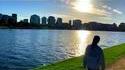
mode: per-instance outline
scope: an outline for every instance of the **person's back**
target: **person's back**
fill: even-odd
[[[89,70],[104,70],[105,68],[104,59],[103,50],[96,44],[99,42],[100,38],[99,36],[95,36],[93,40],[93,43],[92,44],[87,46],[84,58],[84,67],[88,69]]]

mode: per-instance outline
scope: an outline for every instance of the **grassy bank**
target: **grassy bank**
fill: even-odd
[[[77,57],[65,60],[65,61],[60,62],[53,64],[51,64],[47,66],[41,67],[40,65],[38,68],[32,69],[35,70],[83,70],[82,65],[82,55],[81,57]],[[110,48],[104,49],[105,58],[106,62],[106,66],[110,65],[111,64],[120,58],[125,56],[125,44],[121,44],[121,45],[114,46]]]

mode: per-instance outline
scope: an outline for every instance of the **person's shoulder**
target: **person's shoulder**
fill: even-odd
[[[87,45],[86,50],[89,50],[91,47],[91,45]]]
[[[89,45],[87,47],[91,46],[91,44],[87,44]]]
[[[101,47],[97,45],[97,47],[100,51],[101,50],[103,49]]]
[[[96,47],[99,49],[97,50],[103,52],[103,50],[100,46]]]
[[[91,47],[90,43],[88,46],[87,44],[87,48],[90,48]]]
[[[100,45],[99,47],[98,45],[96,46],[100,49],[102,49]]]

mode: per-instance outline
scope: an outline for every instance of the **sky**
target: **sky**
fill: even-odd
[[[10,15],[13,13],[17,13],[18,17],[18,21],[23,19],[27,18],[29,19],[31,15],[36,14],[40,16],[40,17],[47,16],[45,17],[51,16],[55,16],[56,18],[58,17],[62,17],[64,22],[68,22],[68,20],[79,19],[81,19],[83,23],[86,22],[95,21],[104,23],[108,23],[110,24],[114,23],[114,22],[118,24],[122,22],[125,22],[125,10],[124,6],[125,0],[0,0],[0,13]]]

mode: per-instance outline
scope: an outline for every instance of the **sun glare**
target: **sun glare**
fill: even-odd
[[[93,9],[93,6],[91,0],[77,0],[72,4],[74,9],[80,12],[91,13]]]
[[[87,31],[77,31],[77,33],[79,40],[79,45],[78,50],[80,51],[77,52],[77,56],[80,56],[84,54],[85,53],[85,49],[88,43],[87,43],[89,39],[88,38],[91,33]]]

